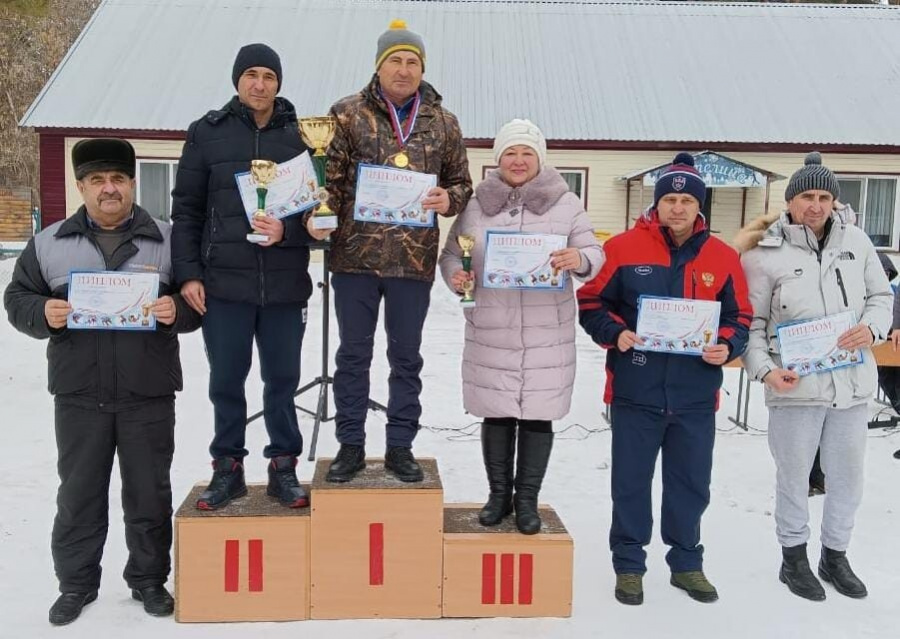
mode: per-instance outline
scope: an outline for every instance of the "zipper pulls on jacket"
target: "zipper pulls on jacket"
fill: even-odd
[[[260,159],[259,144],[260,131],[257,126],[254,133],[255,137],[254,148],[254,156],[253,154],[254,159]]]
[[[835,270],[837,282],[840,289],[845,307],[849,307],[847,294],[844,285],[841,272],[839,268],[836,268]]]
[[[692,288],[691,298],[696,300],[696,288],[697,284],[696,273],[692,266],[691,272]]]

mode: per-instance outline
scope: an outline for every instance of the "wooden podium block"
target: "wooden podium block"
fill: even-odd
[[[277,499],[267,496],[265,485],[248,485],[248,495],[232,502],[223,509],[212,511],[196,510],[195,502],[206,485],[197,484],[176,513],[175,580],[176,622],[266,621],[304,620],[309,618],[310,508],[290,509],[280,504]]]
[[[310,615],[314,619],[384,618],[439,618],[441,614],[443,492],[436,461],[432,459],[418,459],[424,473],[424,482],[404,483],[385,471],[382,460],[367,459],[367,467],[350,482],[339,484],[324,481],[331,459],[319,459],[314,473],[311,524],[312,538]]]
[[[573,542],[555,511],[545,504],[539,507],[542,523],[541,534],[523,535],[516,530],[513,515],[508,517],[497,527],[483,527],[478,522],[479,504],[448,504],[444,511],[444,560],[443,617],[567,617],[571,615],[573,572]]]

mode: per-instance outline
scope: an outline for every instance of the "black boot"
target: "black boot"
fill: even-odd
[[[516,425],[499,425],[483,424],[481,428],[482,453],[490,489],[490,495],[487,502],[479,514],[479,523],[484,526],[496,526],[513,510],[513,483],[516,431]]]
[[[211,482],[199,497],[196,506],[199,510],[214,510],[224,507],[233,499],[247,495],[247,490],[244,478],[244,469],[240,460],[230,457],[224,457],[212,461],[214,472]]]
[[[326,482],[337,483],[342,483],[351,481],[359,471],[365,469],[366,465],[365,458],[365,450],[363,446],[348,444],[341,444],[340,448],[336,456],[330,464],[326,477]]]
[[[297,464],[297,457],[288,455],[273,457],[268,466],[268,478],[267,495],[278,498],[282,504],[291,508],[301,508],[309,505],[309,499],[308,495],[297,479],[295,468]]]
[[[424,477],[422,469],[416,460],[410,448],[399,446],[387,448],[384,464],[385,469],[391,471],[399,479],[404,482],[422,482]]]
[[[780,581],[786,584],[793,593],[801,597],[814,601],[823,601],[826,597],[824,589],[811,570],[809,564],[807,556],[807,546],[805,543],[794,547],[782,547],[783,561],[779,576]]]
[[[541,521],[538,511],[538,496],[549,461],[554,436],[552,432],[536,432],[519,428],[518,436],[517,465],[514,501],[517,530],[523,534],[535,534],[540,531]]]
[[[62,593],[56,600],[49,610],[49,622],[54,625],[65,625],[72,622],[79,617],[84,606],[96,600],[99,592],[95,590],[87,593],[79,592],[72,592]]]
[[[172,614],[174,610],[174,599],[163,585],[152,585],[144,588],[136,589],[132,589],[132,598],[141,602],[146,613],[153,616],[167,616]]]
[[[820,561],[818,567],[818,573],[821,579],[832,584],[839,593],[852,598],[863,598],[867,596],[867,589],[865,585],[854,573],[846,557],[846,552],[833,550],[823,546]]]

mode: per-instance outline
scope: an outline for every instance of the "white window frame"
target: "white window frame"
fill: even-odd
[[[588,167],[556,167],[558,172],[561,174],[569,173],[580,174],[581,178],[582,190],[580,197],[584,210],[587,211],[588,197],[587,199],[588,191]]]
[[[139,205],[144,206],[140,200],[141,190],[140,178],[141,172],[141,165],[146,164],[163,164],[169,166],[169,183],[171,188],[174,188],[176,173],[179,159],[170,158],[138,158],[136,161],[136,171],[135,178],[136,182],[135,189],[135,202]],[[170,213],[169,217],[166,221],[171,222],[171,202],[170,204]]]
[[[889,246],[880,246],[875,248],[881,251],[897,251],[900,244],[900,175],[894,174],[883,174],[871,173],[849,174],[835,173],[837,180],[852,181],[861,181],[862,185],[860,207],[856,210],[857,218],[856,225],[864,229],[866,201],[868,190],[868,181],[872,179],[893,180],[897,183],[895,190],[895,198],[893,215],[891,223],[890,242]]]

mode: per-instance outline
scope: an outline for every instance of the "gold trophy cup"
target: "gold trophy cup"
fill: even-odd
[[[312,222],[313,228],[320,230],[337,228],[338,222],[337,215],[330,208],[327,203],[328,195],[325,188],[326,182],[326,167],[327,159],[325,151],[334,136],[336,123],[335,119],[331,116],[301,118],[298,120],[301,136],[304,142],[315,150],[312,159],[319,185],[317,196],[319,204],[313,215]]]
[[[141,324],[143,326],[150,326],[150,312],[152,307],[152,303],[143,303],[140,308],[142,317]]]
[[[475,236],[463,234],[457,237],[457,243],[463,252],[462,259],[463,270],[467,273],[472,273],[471,262],[471,252],[475,245]],[[475,307],[475,300],[473,294],[475,283],[471,280],[467,280],[463,285],[463,296],[459,304],[464,308]]]
[[[274,161],[268,160],[255,159],[251,161],[251,174],[253,178],[257,183],[257,209],[252,216],[255,218],[262,218],[266,217],[265,204],[268,188],[268,184],[272,182],[276,175],[277,164]],[[263,243],[269,240],[269,236],[259,233],[252,232],[246,236],[248,241],[256,243]]]

